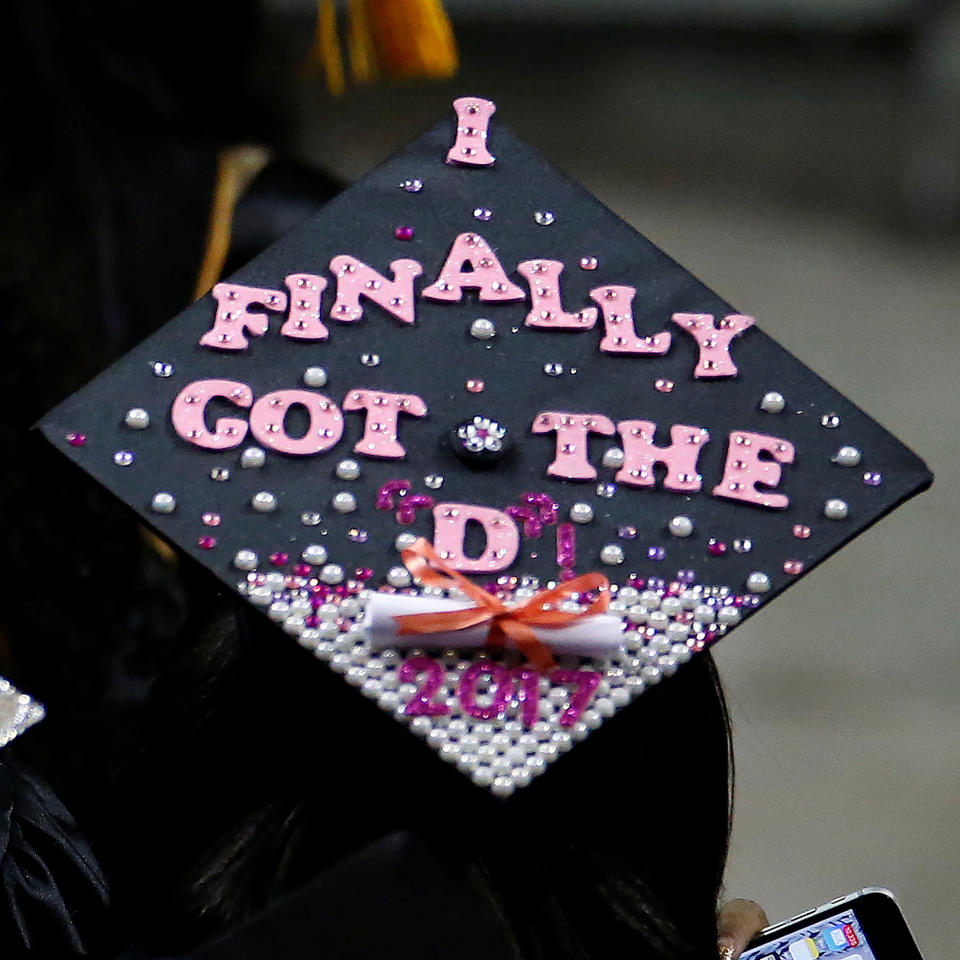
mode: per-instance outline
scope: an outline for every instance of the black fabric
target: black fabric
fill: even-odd
[[[95,953],[108,949],[107,918],[108,891],[105,877],[74,819],[44,782],[6,757],[0,763],[0,941],[0,953],[4,958],[23,955],[54,956]]]

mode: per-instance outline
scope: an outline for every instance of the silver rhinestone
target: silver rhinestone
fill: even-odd
[[[406,179],[399,184],[400,188],[410,193],[415,193],[420,192],[423,188],[423,182],[418,178],[413,178],[409,179]]]
[[[489,221],[492,216],[492,211],[486,208],[478,207],[473,210],[474,218],[481,221]]]
[[[317,565],[322,564],[326,561],[328,554],[326,547],[321,544],[309,544],[302,549],[301,557],[303,561],[312,565]]]
[[[772,391],[765,394],[760,403],[760,407],[764,412],[776,414],[782,412],[785,406],[785,398],[778,392]]]
[[[229,480],[231,475],[229,468],[221,466],[218,466],[211,469],[210,474],[211,479],[220,482],[225,482]]]
[[[277,507],[277,499],[275,495],[268,491],[258,491],[251,499],[251,505],[254,510],[261,513],[273,512]]]
[[[388,572],[386,578],[389,585],[396,587],[405,587],[411,585],[411,576],[408,570],[402,566],[393,566]]]
[[[153,497],[151,503],[151,509],[155,512],[163,514],[168,514],[173,512],[176,506],[176,499],[170,492],[158,492]]]
[[[357,503],[355,495],[348,491],[342,491],[335,494],[331,502],[334,509],[340,513],[346,513],[353,512],[357,507]]]
[[[824,515],[828,518],[834,520],[841,520],[847,517],[849,510],[848,504],[844,500],[836,498],[831,498],[826,501],[824,507]]]
[[[417,539],[416,535],[408,531],[404,531],[397,535],[394,542],[395,547],[398,552],[401,552],[411,547]]]
[[[134,455],[132,451],[120,450],[115,452],[113,459],[114,463],[118,466],[130,466],[134,461]]]
[[[673,536],[680,538],[684,538],[688,537],[693,533],[694,525],[690,517],[683,515],[677,515],[670,520],[668,525],[669,531]]]
[[[154,361],[151,367],[153,375],[158,377],[165,378],[170,377],[174,372],[174,367],[172,363],[161,361]]]
[[[751,539],[747,538],[733,540],[733,548],[736,553],[748,553],[752,551],[753,547],[753,543]]]
[[[368,367],[375,367],[381,364],[381,360],[379,354],[366,352],[360,355],[360,363]]]
[[[328,375],[326,369],[321,366],[311,366],[306,369],[303,374],[303,382],[308,386],[318,388],[325,386],[328,381]]]
[[[770,590],[771,586],[771,582],[770,578],[766,573],[755,571],[747,576],[746,584],[747,590],[752,593],[764,593]]]
[[[136,407],[128,410],[125,415],[124,422],[129,428],[139,430],[144,429],[149,426],[150,418],[148,411],[142,408]]]
[[[563,364],[558,362],[549,362],[544,365],[543,370],[545,374],[556,377],[562,375],[564,371]]]
[[[301,513],[300,520],[301,523],[306,526],[316,526],[320,524],[322,520],[322,517],[320,513],[315,511],[305,511]]]
[[[553,212],[546,210],[541,211],[539,210],[534,213],[535,222],[540,225],[551,225],[555,220],[555,216]]]
[[[264,450],[258,447],[248,447],[241,453],[240,462],[241,467],[246,469],[259,468],[263,466],[266,459],[266,455]]]
[[[256,569],[259,559],[257,553],[252,550],[244,548],[237,551],[233,559],[233,564],[237,569],[247,571],[252,571]]]
[[[617,565],[623,563],[625,558],[625,554],[623,549],[619,544],[609,543],[602,547],[600,554],[600,560],[604,563],[610,565]]]
[[[589,503],[583,502],[576,502],[571,507],[569,513],[570,519],[574,522],[580,524],[588,523],[594,519],[594,512],[593,508]]]
[[[339,462],[335,469],[336,476],[340,479],[345,480],[355,480],[360,476],[361,472],[360,466],[357,461],[350,459],[344,459]]]
[[[427,487],[434,490],[438,489],[443,485],[444,481],[443,475],[437,474],[429,474],[424,477],[424,482]]]
[[[853,446],[845,445],[840,448],[832,459],[836,463],[842,466],[847,467],[857,466],[861,460],[861,453],[859,449]]]
[[[841,423],[841,419],[839,415],[833,412],[822,414],[820,421],[821,426],[831,429],[839,427]]]
[[[597,495],[608,499],[613,497],[617,490],[617,485],[613,483],[597,484],[596,491]]]
[[[603,466],[610,468],[621,468],[625,460],[625,454],[622,448],[613,447],[606,450],[603,456],[602,461]]]
[[[496,335],[496,326],[492,320],[485,318],[478,318],[471,323],[470,332],[473,337],[479,340],[488,340],[492,338]]]

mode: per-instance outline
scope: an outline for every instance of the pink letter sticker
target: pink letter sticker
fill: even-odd
[[[780,481],[782,473],[781,465],[794,462],[795,448],[789,441],[771,436],[743,431],[735,431],[730,434],[724,474],[719,484],[712,489],[712,496],[746,502],[776,509],[786,508],[789,504],[788,496],[755,488],[758,483],[767,488],[775,488]],[[766,458],[761,461],[760,454],[766,454]]]
[[[647,355],[663,355],[669,350],[672,340],[671,334],[667,330],[650,336],[641,337],[636,334],[632,309],[632,305],[636,290],[630,286],[613,285],[596,288],[590,291],[591,298],[600,305],[604,320],[605,332],[599,348],[602,352]]]
[[[596,478],[597,472],[588,460],[588,434],[592,432],[609,436],[615,433],[614,423],[608,418],[597,414],[578,414],[549,411],[543,411],[537,415],[532,424],[533,433],[557,432],[555,460],[547,468],[547,474],[564,479],[589,480]]]
[[[288,389],[273,392],[260,398],[250,411],[250,430],[260,443],[278,452],[295,456],[311,456],[329,449],[339,441],[343,431],[343,416],[337,405],[323,395],[306,390]],[[284,422],[287,412],[295,405],[301,405],[306,408],[309,418],[309,424],[303,436],[298,438],[288,435]]]
[[[636,487],[653,487],[656,483],[654,465],[660,463],[668,467],[662,486],[669,490],[680,492],[695,492],[700,490],[702,478],[697,471],[697,464],[702,448],[710,439],[709,432],[704,428],[679,424],[670,427],[671,444],[665,448],[655,445],[656,424],[650,421],[628,420],[617,423],[617,430],[621,437],[625,456],[623,465],[614,478],[619,482]]]
[[[391,393],[362,389],[350,390],[342,404],[345,410],[363,410],[367,412],[363,437],[354,445],[354,452],[368,457],[388,459],[398,459],[405,456],[405,449],[397,440],[399,414],[403,413],[421,418],[427,414],[427,406],[418,395]]]
[[[283,292],[267,288],[258,288],[229,283],[218,283],[211,289],[217,304],[214,326],[201,337],[199,343],[204,346],[225,350],[243,350],[249,345],[244,331],[256,336],[262,336],[268,331],[269,321],[265,312],[252,313],[250,307],[259,307],[262,311],[280,312],[287,308],[287,295]]]
[[[395,279],[389,280],[361,261],[349,255],[337,255],[330,261],[330,271],[336,275],[336,300],[330,315],[341,322],[356,322],[364,316],[359,297],[365,296],[403,323],[412,324],[415,319],[414,280],[422,274],[422,266],[414,259],[399,259],[391,262],[390,267]]]
[[[458,503],[439,503],[433,508],[434,524],[434,548],[441,559],[448,561],[455,569],[465,573],[489,573],[504,570],[513,562],[519,549],[520,537],[517,525],[507,514],[495,509],[472,504]],[[476,559],[467,557],[463,551],[467,524],[470,520],[482,524],[486,537],[486,544],[482,554]]]
[[[576,314],[563,311],[561,300],[559,278],[564,268],[563,262],[542,259],[524,261],[518,264],[517,271],[527,279],[530,287],[532,308],[525,321],[527,326],[549,329],[574,329],[583,330],[590,329],[595,325],[599,311],[594,307],[585,308]]]
[[[695,338],[699,347],[699,359],[693,375],[697,378],[733,377],[737,375],[738,370],[731,357],[729,351],[731,341],[755,323],[754,318],[744,315],[734,314],[728,315],[716,323],[713,314],[674,313],[671,320]]]
[[[241,382],[222,379],[207,379],[193,382],[184,387],[174,400],[171,412],[172,425],[180,437],[201,448],[220,450],[233,448],[241,444],[248,430],[248,425],[244,420],[224,417],[217,420],[212,433],[205,424],[205,412],[208,402],[214,398],[222,398],[242,408],[249,408],[253,402],[253,393],[249,386]]]
[[[327,279],[311,274],[290,274],[285,279],[285,283],[290,293],[290,308],[288,317],[280,330],[280,334],[289,338],[309,340],[324,340],[328,338],[328,330],[321,319],[322,295],[327,286]]]
[[[455,141],[448,152],[445,162],[471,166],[488,166],[493,164],[496,158],[490,154],[486,144],[490,119],[496,110],[496,105],[491,101],[476,97],[460,97],[452,103],[457,116],[457,133]]]
[[[487,241],[477,233],[465,233],[457,236],[452,245],[451,250],[436,282],[422,291],[422,296],[439,301],[458,302],[462,299],[463,289],[479,289],[479,300],[486,302],[505,302],[525,299],[524,291],[508,279],[499,260]],[[464,272],[464,264],[469,264],[471,269]]]

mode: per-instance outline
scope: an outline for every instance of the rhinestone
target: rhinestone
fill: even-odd
[[[675,385],[673,381],[666,379],[656,379],[654,386],[659,392],[668,393],[672,391]]]
[[[225,482],[229,480],[231,475],[229,468],[220,466],[211,469],[210,474],[210,478],[218,482]]]
[[[130,466],[134,461],[134,455],[132,451],[121,450],[114,453],[113,460],[117,466]]]
[[[492,216],[492,211],[486,208],[478,207],[473,210],[473,217],[478,220],[486,222],[490,220]]]
[[[355,543],[366,543],[369,539],[369,532],[363,529],[354,527],[349,529],[347,533],[347,539]]]
[[[168,514],[173,512],[176,506],[176,499],[170,492],[158,492],[153,497],[151,503],[151,509],[155,512],[163,514]]]
[[[443,485],[444,477],[439,474],[430,474],[424,477],[424,482],[427,487],[434,490],[438,489]]]
[[[798,539],[808,539],[811,535],[811,529],[808,525],[800,524],[793,525],[792,532],[793,536]]]
[[[597,269],[598,265],[598,261],[596,257],[582,257],[579,262],[580,269],[591,271]]]
[[[543,370],[545,374],[556,377],[562,375],[564,371],[563,364],[558,362],[549,362],[544,365]]]
[[[273,512],[277,507],[277,499],[275,495],[268,491],[258,491],[251,499],[251,506],[255,511],[260,513]]]
[[[862,477],[863,483],[869,486],[879,486],[882,482],[882,475],[878,472],[865,472]]]
[[[360,359],[361,364],[368,367],[375,367],[380,365],[381,361],[379,354],[375,353],[366,353],[361,354]]]
[[[832,412],[821,415],[820,422],[821,426],[831,429],[834,429],[840,426],[841,422],[841,417],[837,414]]]
[[[325,368],[321,366],[311,366],[306,369],[303,374],[303,382],[308,386],[318,388],[325,386],[328,381],[328,374]]]
[[[300,516],[300,523],[306,526],[318,526],[322,521],[322,517],[320,513],[315,511],[303,511]]]
[[[174,367],[172,363],[161,361],[156,361],[152,363],[151,367],[153,375],[158,377],[165,378],[170,377],[174,372]]]
[[[204,512],[201,517],[201,522],[207,526],[219,526],[222,519],[220,514],[215,512]]]
[[[469,392],[474,393],[484,392],[485,384],[483,380],[475,379],[470,379],[465,382],[465,387]]]
[[[753,541],[748,538],[742,538],[733,540],[733,549],[738,553],[748,553],[752,551],[753,547]]]
[[[844,445],[838,449],[832,460],[840,466],[850,467],[859,465],[862,456],[860,450],[854,446]]]
[[[413,239],[415,232],[413,227],[404,225],[405,226],[399,226],[395,229],[394,234],[396,239],[404,241],[408,241]]]
[[[798,575],[803,572],[804,566],[803,562],[798,560],[788,560],[783,563],[783,571],[790,575]]]
[[[418,178],[404,179],[400,184],[400,188],[409,193],[415,193],[420,192],[423,188],[423,182]]]
[[[485,318],[478,318],[473,321],[470,327],[471,336],[479,340],[488,340],[492,338],[496,335],[496,328],[495,324],[492,320]]]
[[[549,225],[553,224],[555,220],[555,216],[553,212],[546,210],[539,210],[534,213],[535,222],[540,225]]]
[[[666,550],[661,546],[650,546],[647,551],[647,558],[656,561],[661,561],[665,559],[666,555]]]
[[[607,499],[611,498],[616,494],[617,488],[616,484],[612,483],[608,483],[604,484],[598,484],[596,488],[596,494]]]

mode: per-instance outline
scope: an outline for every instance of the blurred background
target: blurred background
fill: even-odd
[[[908,0],[595,0],[448,0],[461,52],[461,72],[452,82],[361,89],[332,102],[317,84],[296,87],[295,149],[301,157],[352,180],[442,116],[455,94],[474,93],[497,101],[497,121],[506,123],[611,207],[918,451],[938,477],[934,487],[847,547],[718,648],[717,655],[734,717],[738,804],[726,887],[729,895],[757,898],[775,921],[865,885],[887,885],[896,892],[928,958],[955,957],[960,866],[960,648],[952,606],[957,580],[960,253],[960,9]],[[291,25],[311,14],[290,2],[283,4]]]

